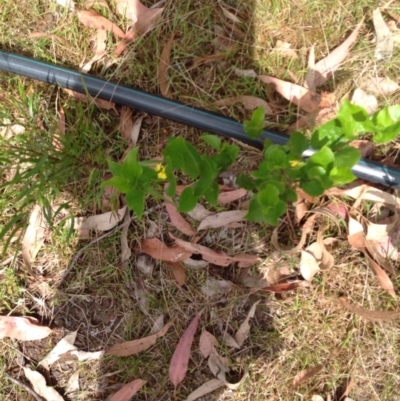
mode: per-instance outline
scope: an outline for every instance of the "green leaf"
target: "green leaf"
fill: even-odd
[[[128,153],[123,162],[122,167],[122,172],[124,177],[127,178],[132,185],[135,185],[143,170],[143,167],[138,163],[137,158],[139,147],[135,147]]]
[[[324,187],[323,186],[319,180],[311,179],[313,180],[306,181],[301,183],[301,188],[307,193],[312,196],[318,196],[322,195],[324,191]]]
[[[338,119],[334,119],[324,124],[320,127],[312,134],[311,141],[311,146],[315,149],[320,149],[326,145],[328,145],[333,149],[339,146],[348,140],[345,137],[341,123]]]
[[[108,165],[109,169],[113,176],[124,176],[122,164],[117,163],[110,160],[107,160]]]
[[[193,187],[188,187],[183,190],[183,191],[180,197],[179,202],[178,210],[181,212],[188,212],[192,210],[193,210],[197,203],[198,199],[199,198],[194,195]]]
[[[239,152],[239,147],[235,145],[228,145],[218,154],[213,157],[213,160],[218,169],[219,173],[225,171],[235,162]]]
[[[360,159],[361,158],[361,154],[360,150],[355,148],[351,146],[345,146],[345,147],[335,152],[335,166],[338,167],[346,167],[350,168],[354,166]]]
[[[287,188],[285,193],[284,194],[287,200],[294,202],[296,202],[298,198],[297,195],[296,191],[291,188]]]
[[[307,164],[310,163],[324,167],[327,171],[333,164],[335,159],[334,154],[331,149],[327,146],[326,145],[323,147],[317,152],[310,156],[310,157]]]
[[[251,120],[254,124],[259,125],[261,126],[264,122],[265,116],[265,109],[261,106],[257,107],[252,113]]]
[[[341,122],[345,134],[348,139],[353,139],[356,133],[372,132],[375,130],[375,126],[370,117],[367,111],[362,107],[351,103],[346,99],[341,105],[337,117]]]
[[[176,180],[173,169],[172,164],[170,157],[166,156],[168,157],[165,157],[165,170],[167,177],[167,179],[169,184],[167,189],[166,190],[166,194],[171,198],[175,197],[176,193],[176,187],[177,185]]]
[[[310,147],[310,143],[306,136],[299,132],[293,132],[290,137],[288,143],[289,148],[291,152],[295,157],[300,158],[303,152],[309,148]]]
[[[395,139],[400,133],[400,121],[392,125],[377,132],[377,134],[373,137],[373,141],[376,143],[386,143],[391,141]]]
[[[208,190],[204,195],[208,203],[213,206],[217,205],[217,202],[219,194],[220,193],[218,183],[215,181],[214,181]]]
[[[217,150],[220,150],[222,142],[220,138],[217,136],[209,134],[205,134],[200,137],[207,143],[207,144]]]
[[[186,144],[183,156],[184,164],[184,172],[189,175],[192,179],[196,179],[199,175],[200,174],[200,170],[199,166],[201,162],[201,158],[199,153],[195,147],[193,145],[186,141],[185,146]]]
[[[281,145],[272,145],[266,150],[264,154],[264,158],[268,163],[269,168],[272,169],[277,169],[286,167],[287,163],[287,156],[283,149]]]
[[[173,169],[178,169],[182,171],[184,170],[185,166],[184,160],[184,156],[183,156],[186,151],[186,141],[181,137],[172,137],[174,138],[169,138],[168,143],[163,153],[164,153],[165,159],[169,157],[171,161]]]
[[[263,215],[265,216],[266,220],[269,224],[274,226],[278,225],[279,221],[279,217],[280,217],[285,213],[286,209],[286,203],[282,201],[279,201],[276,205],[266,208],[268,209],[263,209]]]
[[[135,212],[136,215],[138,219],[141,219],[143,215],[144,209],[144,204],[145,192],[137,189],[136,188],[132,188],[126,195],[126,201],[129,208],[130,209]]]
[[[250,201],[248,213],[244,216],[248,221],[257,222],[266,222],[267,220],[262,211],[262,207],[255,196],[253,196]]]
[[[236,183],[238,186],[247,190],[253,190],[255,187],[255,185],[253,181],[248,175],[241,173],[240,172],[236,180]]]
[[[321,166],[312,166],[308,171],[307,176],[308,174],[308,178],[322,180],[326,177],[327,173],[325,169]]]
[[[351,172],[351,168],[347,167],[334,167],[331,171],[329,175],[330,179],[333,181],[333,185],[337,185],[338,186],[346,184],[351,182],[355,180],[356,176]]]
[[[372,116],[372,120],[376,126],[378,131],[381,131],[391,126],[400,120],[400,105],[393,106],[389,106],[382,109],[378,111]]]
[[[193,187],[195,196],[199,197],[205,194],[218,174],[218,172],[211,160],[210,161],[207,157],[203,157],[201,161],[200,168],[200,179],[195,183]]]
[[[115,187],[118,191],[125,194],[130,191],[131,187],[128,180],[124,177],[120,176],[115,176],[101,183],[102,188],[109,186]]]
[[[267,184],[266,188],[261,191],[257,194],[257,199],[260,204],[264,207],[272,206],[277,204],[279,201],[279,195],[280,191],[279,190],[275,185],[271,184]]]

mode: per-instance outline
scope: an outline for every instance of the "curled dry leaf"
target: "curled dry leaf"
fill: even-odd
[[[76,370],[70,377],[68,380],[68,382],[65,390],[65,394],[72,396],[77,392],[79,391],[79,370]]]
[[[330,240],[336,240],[333,238],[328,238],[324,241],[323,234],[324,231],[322,227],[317,234],[317,241],[306,248],[306,251],[313,256],[319,267],[319,269],[315,271],[322,270],[322,271],[330,269],[334,263],[334,259],[332,255],[327,251],[325,244]],[[315,269],[315,266],[311,260],[310,261],[308,266],[308,270],[305,265],[304,269],[308,271],[309,275],[313,277],[312,273]],[[306,263],[306,259],[303,259],[303,253],[302,255],[300,265],[301,266]],[[308,279],[302,274],[304,278]]]
[[[373,11],[373,22],[376,35],[376,39],[375,56],[377,60],[380,60],[391,57],[394,49],[394,44],[391,31],[384,20],[382,16],[379,7]]]
[[[241,347],[247,338],[250,330],[250,319],[254,317],[257,305],[259,304],[260,300],[253,304],[247,315],[245,319],[239,328],[234,337],[235,340],[237,344]]]
[[[346,297],[340,297],[339,300],[341,304],[351,312],[356,314],[368,320],[375,321],[392,321],[396,320],[400,318],[400,311],[388,311],[370,310],[360,307],[353,305],[349,303]]]
[[[354,92],[351,98],[351,103],[365,108],[370,115],[376,112],[378,108],[378,102],[375,96],[367,93],[358,87]]]
[[[167,265],[171,271],[174,278],[177,283],[180,287],[184,285],[186,281],[186,271],[182,263],[183,262],[166,262]]]
[[[357,25],[355,29],[346,40],[331,52],[323,59],[319,61],[315,64],[313,68],[308,71],[305,80],[310,84],[311,79],[313,78],[313,83],[312,87],[317,87],[326,82],[339,67],[347,56],[351,47],[357,39],[359,32],[364,21],[364,17],[358,25]]]
[[[387,274],[376,261],[375,261],[366,253],[365,255],[367,259],[368,266],[373,270],[376,275],[378,279],[378,281],[382,289],[386,290],[393,298],[397,298],[397,296],[394,289],[394,286],[391,280]]]
[[[77,330],[68,334],[56,344],[56,345],[39,363],[39,365],[43,365],[46,369],[59,359],[61,355],[66,353],[78,349],[74,344],[77,334]]]
[[[88,62],[83,65],[79,66],[83,72],[89,72],[91,69],[93,64],[103,58],[106,52],[107,36],[107,31],[103,30],[98,30],[94,38],[94,47],[95,55]]]
[[[120,28],[110,21],[92,9],[90,10],[78,10],[77,15],[81,23],[86,26],[92,28],[99,30],[104,30],[112,33],[116,36],[121,38],[125,38],[125,34]]]
[[[218,346],[218,342],[214,335],[213,335],[209,332],[207,330],[203,330],[203,331],[200,337],[199,344],[199,349],[204,358],[205,358],[209,357],[213,350],[213,348]]]
[[[25,265],[30,269],[32,263],[35,259],[40,249],[43,245],[45,241],[47,232],[49,228],[48,223],[44,216],[42,207],[35,204],[29,218],[29,223],[24,235],[22,242],[22,254]]]
[[[86,232],[87,230],[106,231],[110,230],[116,226],[124,218],[126,211],[126,205],[124,207],[115,212],[107,212],[102,214],[91,216],[87,218],[77,218],[74,227],[78,232]]]
[[[246,109],[251,111],[259,107],[263,107],[265,111],[265,114],[270,115],[274,114],[272,109],[266,101],[260,98],[253,96],[245,95],[241,95],[243,96],[239,96],[224,98],[214,102],[214,106],[219,107],[229,107],[237,103],[241,103]]]
[[[320,270],[319,265],[313,254],[310,253],[306,251],[301,251],[300,268],[300,272],[303,277],[308,281],[311,282],[313,278]]]
[[[41,326],[36,320],[32,318],[22,317],[4,316],[0,316],[0,338],[4,338],[7,337],[22,341],[31,341],[40,340],[48,336],[53,332],[50,328],[45,326]]]
[[[189,395],[186,399],[185,401],[194,401],[201,397],[214,391],[219,388],[224,386],[224,382],[218,379],[213,379],[205,383],[191,393]]]
[[[195,334],[198,326],[200,315],[196,315],[180,339],[178,344],[175,350],[170,363],[169,372],[169,378],[176,388],[178,384],[182,382],[185,378],[188,367],[191,349]]]
[[[210,277],[209,277],[201,288],[202,293],[207,296],[210,297],[223,294],[228,292],[232,287],[232,282],[224,280],[218,280],[214,278]]]
[[[228,191],[224,191],[220,193],[217,199],[217,202],[222,205],[230,203],[240,199],[247,194],[247,190],[246,190],[242,188],[239,188],[234,190]]]
[[[393,93],[400,89],[400,87],[397,83],[392,80],[388,78],[380,77],[371,77],[361,81],[360,88],[368,92],[370,92],[376,95],[388,95]]]
[[[193,236],[197,233],[178,211],[176,207],[176,206],[171,203],[167,202],[165,202],[165,207],[167,211],[171,221],[171,224],[179,230],[179,231],[188,236]]]
[[[201,204],[197,204],[193,210],[189,212],[188,213],[189,216],[195,220],[200,222],[201,221],[205,219],[205,218],[214,214],[213,212],[209,211],[203,206]]]
[[[305,281],[301,281],[300,280],[296,281],[293,281],[275,284],[267,287],[261,288],[261,290],[267,292],[280,293],[284,293],[288,291],[294,290],[298,288],[303,288],[308,287],[310,286],[309,282]]]
[[[244,220],[247,211],[239,210],[231,210],[233,211],[228,211],[214,214],[202,220],[197,230],[198,231],[209,229],[213,229],[227,226],[231,224],[239,222]]]
[[[72,355],[76,356],[79,361],[93,360],[97,360],[101,358],[104,354],[104,351],[89,352],[76,350],[74,351],[72,351],[71,354]]]
[[[165,97],[172,98],[172,95],[170,87],[168,78],[166,74],[168,68],[170,64],[170,55],[174,38],[174,33],[173,33],[164,47],[161,55],[158,67],[158,78],[160,89],[161,94]]]
[[[44,400],[49,401],[64,401],[63,397],[52,387],[47,386],[45,378],[38,372],[34,371],[27,367],[23,367],[24,373],[26,377],[31,383],[35,392],[40,396],[44,398]]]
[[[228,266],[233,263],[238,262],[238,267],[250,267],[254,265],[259,261],[258,257],[252,255],[244,254],[239,254],[231,257],[221,251],[215,251],[211,249],[201,245],[184,241],[180,239],[175,237],[170,234],[170,235],[175,241],[178,246],[184,249],[188,252],[196,254],[201,254],[204,260],[219,266]]]
[[[309,367],[303,370],[296,375],[294,379],[292,384],[295,388],[299,386],[322,371],[323,367],[322,365],[319,365],[314,367]]]
[[[122,357],[130,356],[139,353],[148,349],[156,343],[157,339],[164,336],[167,332],[170,327],[173,323],[173,321],[169,321],[158,333],[139,339],[125,342],[117,344],[110,348],[107,352],[107,354]]]
[[[285,81],[269,76],[259,75],[258,78],[263,82],[269,84],[274,84],[275,90],[279,93],[286,99],[292,103],[296,104],[299,108],[309,113],[316,111],[320,107],[322,103],[322,96],[299,85],[295,84]]]
[[[186,247],[180,246],[168,247],[167,245],[156,238],[142,240],[141,246],[141,251],[149,255],[155,259],[170,262],[176,262],[183,261],[189,258],[192,254],[192,252],[188,251]]]
[[[137,379],[125,385],[116,393],[111,397],[110,401],[130,401],[133,396],[138,392],[143,385],[144,381],[140,379]]]

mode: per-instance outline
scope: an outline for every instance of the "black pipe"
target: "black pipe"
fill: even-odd
[[[16,74],[73,90],[82,93],[88,93],[92,96],[107,100],[171,120],[209,132],[221,135],[225,137],[235,139],[262,150],[263,140],[268,139],[277,144],[286,144],[289,136],[264,129],[263,134],[259,140],[249,138],[243,130],[243,125],[233,119],[195,107],[122,85],[117,84],[69,69],[44,62],[6,52],[0,50],[0,70]],[[400,190],[400,170],[367,160],[362,159],[353,169],[353,173],[358,177],[368,181],[395,188]]]

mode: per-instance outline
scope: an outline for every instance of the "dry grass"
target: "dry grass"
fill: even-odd
[[[335,248],[335,267],[317,276],[312,287],[279,297],[263,293],[252,294],[237,284],[240,272],[233,268],[187,271],[186,285],[178,287],[166,266],[155,263],[151,274],[142,274],[137,267],[137,250],[126,267],[120,264],[120,232],[94,244],[86,251],[61,287],[57,280],[73,256],[85,244],[75,239],[67,239],[67,231],[57,230],[47,240],[34,265],[35,277],[28,275],[19,256],[0,277],[1,313],[19,314],[32,313],[57,330],[53,337],[36,343],[20,343],[6,339],[1,342],[0,394],[2,400],[19,401],[27,398],[25,391],[6,380],[4,372],[24,380],[20,366],[22,362],[34,366],[67,331],[78,330],[76,345],[83,350],[97,351],[121,341],[139,338],[148,334],[156,318],[163,313],[166,320],[175,319],[175,323],[165,337],[147,352],[128,358],[105,357],[97,363],[62,360],[51,369],[50,383],[62,393],[70,374],[79,368],[81,390],[75,400],[104,400],[122,384],[139,377],[147,381],[143,389],[134,399],[143,401],[184,400],[188,394],[212,376],[198,349],[197,335],[186,380],[175,391],[168,379],[169,362],[178,340],[195,313],[202,311],[201,327],[213,333],[220,341],[225,330],[233,334],[256,299],[261,299],[248,340],[239,352],[221,347],[221,352],[232,360],[233,382],[246,370],[249,376],[238,391],[220,390],[204,397],[204,401],[273,401],[310,400],[315,393],[339,401],[341,387],[353,377],[355,383],[350,397],[357,401],[400,400],[398,323],[372,323],[346,312],[336,299],[344,293],[356,304],[372,309],[399,309],[399,302],[388,297],[380,288],[359,253],[351,251],[343,234]],[[190,104],[213,109],[212,102],[222,97],[246,94],[267,98],[279,112],[268,120],[271,126],[283,131],[296,119],[298,110],[252,79],[236,77],[234,68],[253,68],[256,72],[300,82],[307,68],[307,50],[314,43],[317,60],[341,42],[364,15],[369,17],[377,2],[368,0],[347,3],[299,0],[247,1],[226,1],[238,11],[244,36],[233,38],[233,45],[227,49],[216,49],[226,55],[224,61],[193,66],[192,60],[215,52],[215,25],[224,26],[224,19],[216,1],[167,1],[163,22],[159,27],[133,44],[118,64],[106,71],[98,65],[92,73],[152,92],[157,92],[157,67],[162,48],[173,31],[176,35],[169,74],[173,97]],[[50,127],[57,124],[56,107],[59,101],[67,112],[68,134],[87,138],[74,145],[84,150],[83,165],[74,178],[63,185],[59,201],[69,202],[73,214],[87,215],[101,212],[99,183],[106,168],[106,156],[118,160],[126,148],[119,132],[117,114],[79,106],[63,93],[27,79],[0,74],[1,91],[21,102],[18,84],[41,96],[38,112]],[[54,3],[29,0],[14,2],[4,0],[1,7],[0,40],[2,49],[75,68],[90,55],[90,32]],[[322,89],[343,95],[353,88],[367,70],[396,79],[400,71],[399,49],[390,62],[378,64],[373,59],[372,26],[369,18],[341,72]],[[225,230],[223,239],[213,232],[208,241],[224,251],[255,251],[269,261],[273,251],[269,244],[271,228],[249,225],[243,230]],[[197,142],[198,131],[148,115],[144,121],[140,142],[143,158],[159,156],[167,137],[180,134]],[[129,242],[133,250],[151,228],[159,235],[173,229],[159,208],[147,218],[130,226]],[[209,277],[229,279],[236,283],[227,295],[208,297],[200,290]],[[321,373],[296,390],[291,384],[294,376],[306,366],[323,365]],[[300,52],[298,60],[287,59],[272,51],[278,39],[289,42]],[[243,147],[243,155],[236,169],[251,168],[257,158],[254,152]],[[50,32],[62,38],[65,44],[46,39],[28,39],[30,32]],[[236,106],[220,111],[240,120],[249,113]],[[2,103],[0,111],[13,118],[21,117],[14,105]],[[382,99],[382,103],[400,103],[399,93],[391,98]],[[393,3],[392,11],[400,16],[400,8]],[[295,274],[297,262],[295,257],[290,263]],[[15,243],[8,253],[20,251]],[[398,152],[391,147],[384,152]]]

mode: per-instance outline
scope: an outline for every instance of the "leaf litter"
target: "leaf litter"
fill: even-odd
[[[22,341],[31,341],[40,340],[50,335],[53,331],[49,327],[40,325],[36,319],[32,318],[24,317],[4,316],[0,316],[0,338],[4,338],[7,337]]]
[[[45,378],[38,372],[34,371],[27,367],[23,367],[24,373],[26,377],[31,383],[35,392],[42,397],[47,401],[64,401],[64,398],[52,387],[47,386]]]
[[[354,305],[349,302],[346,297],[340,297],[339,300],[342,305],[351,312],[356,314],[368,320],[385,322],[392,321],[396,320],[400,318],[400,311],[390,311],[370,310]]]
[[[295,377],[292,384],[295,388],[299,386],[322,371],[323,367],[322,365],[318,365],[316,366],[307,368],[298,373]]]
[[[241,347],[247,338],[249,334],[251,326],[250,325],[250,320],[254,317],[257,305],[262,301],[260,300],[256,302],[255,302],[250,309],[245,319],[239,328],[234,337],[235,340],[237,344]]]
[[[133,396],[137,393],[144,384],[145,383],[143,380],[139,379],[135,379],[129,383],[125,384],[121,389],[110,398],[110,401],[130,401]]]

